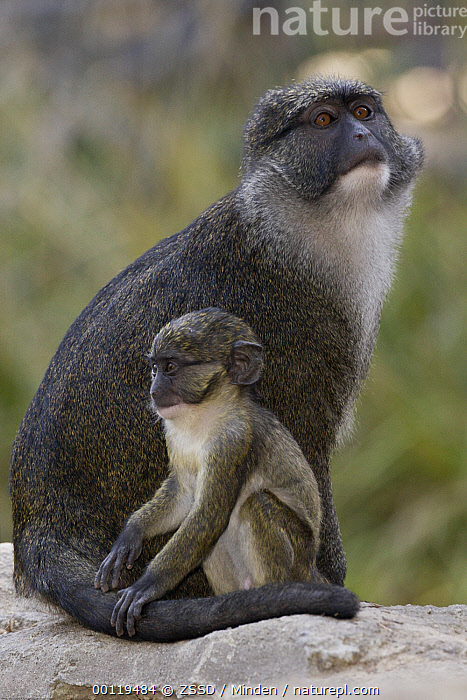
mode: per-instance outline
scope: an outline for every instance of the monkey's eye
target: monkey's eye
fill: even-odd
[[[172,376],[176,373],[178,369],[178,365],[175,362],[168,360],[165,366],[165,373]]]
[[[363,120],[368,119],[372,114],[372,112],[368,107],[363,105],[358,105],[360,106],[355,107],[353,111],[353,115],[356,119]]]
[[[314,124],[319,127],[326,127],[330,125],[334,120],[335,119],[330,113],[326,112],[322,112],[318,114],[314,120]]]
[[[152,372],[154,375],[157,374],[158,368],[156,363],[154,361],[151,365],[151,368]]]

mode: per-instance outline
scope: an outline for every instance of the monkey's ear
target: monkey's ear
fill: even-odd
[[[259,380],[262,370],[263,364],[262,353],[263,349],[260,344],[246,341],[239,340],[234,343],[231,352],[230,376],[233,384],[240,385],[249,385],[253,384]]]

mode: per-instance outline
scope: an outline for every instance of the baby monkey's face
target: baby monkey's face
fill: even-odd
[[[173,420],[184,415],[194,407],[212,396],[226,375],[223,363],[216,361],[206,361],[198,359],[195,355],[172,348],[162,348],[156,355],[150,355],[152,378],[150,393],[151,397],[151,408],[164,419]]]
[[[213,413],[215,403],[219,413],[225,413],[226,405],[230,407],[258,381],[262,370],[262,346],[250,327],[243,321],[228,313],[216,308],[207,308],[187,314],[171,321],[157,333],[149,356],[152,378],[150,393],[152,410],[165,420],[174,420],[189,414],[193,422]]]

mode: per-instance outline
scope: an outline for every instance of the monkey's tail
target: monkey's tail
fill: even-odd
[[[270,584],[254,589],[245,590],[208,598],[161,601],[150,604],[136,627],[139,638],[157,641],[172,641],[202,636],[213,631],[282,616],[301,613],[333,616],[340,618],[352,618],[359,610],[359,600],[352,592],[345,588],[326,584],[296,582],[287,584]]]
[[[155,601],[144,606],[142,616],[136,623],[136,635],[131,639],[160,642],[172,642],[202,636],[214,631],[272,618],[301,613],[332,616],[339,618],[352,618],[359,609],[359,601],[356,595],[346,588],[328,584],[295,582],[286,584],[270,584],[257,588],[205,598],[191,598]],[[115,636],[115,629],[110,623],[111,614],[118,597],[115,591],[105,593],[95,589],[91,582],[95,573],[87,561],[75,578],[70,570],[58,577],[56,572],[48,587],[48,596],[79,621],[89,628]]]

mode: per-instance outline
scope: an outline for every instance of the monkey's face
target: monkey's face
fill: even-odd
[[[252,330],[244,321],[216,308],[208,308],[186,314],[170,322],[160,330],[155,338],[149,358],[152,373],[151,394],[151,408],[165,419],[172,419],[187,413],[193,405],[198,405],[209,399],[216,399],[227,386],[239,388],[231,390],[234,395],[258,382],[262,368],[262,347]]]
[[[379,93],[358,81],[338,81],[320,78],[267,93],[261,101],[246,128],[245,156],[244,161],[247,171],[271,168],[296,189],[301,196],[314,200],[336,187],[349,182],[352,187],[373,188],[381,194],[394,192],[411,182],[420,168],[423,156],[420,141],[396,134],[382,105]]]
[[[183,353],[171,347],[164,352],[150,358],[151,362],[152,379],[150,392],[152,409],[165,419],[173,419],[180,416],[194,404],[199,404],[213,394],[226,375],[223,364],[219,362],[204,362],[187,353]]]
[[[351,182],[382,191],[390,179],[392,153],[383,135],[383,127],[386,121],[375,100],[370,95],[359,95],[348,101],[335,99],[322,101],[314,104],[303,114],[302,123],[290,138],[298,157],[296,165],[290,162],[286,163],[287,173],[293,172],[296,183],[298,178],[301,191],[306,194],[316,192],[317,184],[322,194],[334,184]]]

